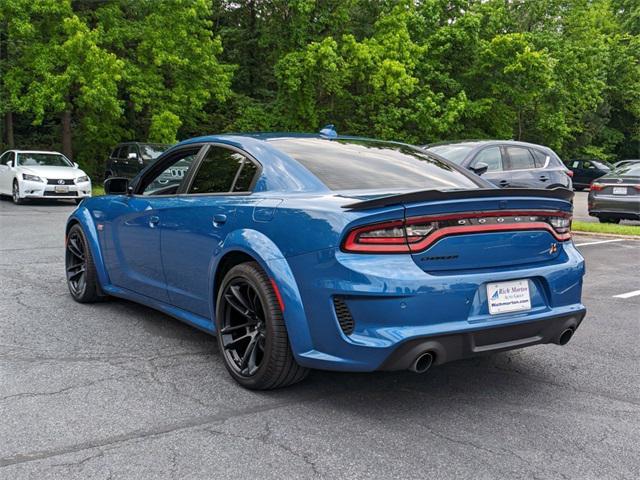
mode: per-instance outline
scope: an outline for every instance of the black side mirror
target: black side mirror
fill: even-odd
[[[475,166],[470,166],[469,169],[475,173],[477,175],[481,175],[487,172],[488,168],[489,168],[488,164],[487,164],[483,162],[479,162],[474,165]]]
[[[105,180],[104,185],[104,189],[106,194],[120,195],[129,193],[129,181],[127,178],[117,177],[112,177]]]

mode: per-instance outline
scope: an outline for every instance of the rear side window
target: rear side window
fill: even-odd
[[[282,139],[270,140],[271,145],[298,161],[315,175],[331,190],[390,189],[411,189],[415,190],[438,189],[479,188],[482,184],[472,179],[449,164],[431,156],[427,152],[406,146],[382,142],[358,140],[333,140],[314,138],[288,138]]]
[[[530,150],[526,148],[518,147],[507,147],[506,149],[509,159],[509,169],[512,170],[530,169],[535,168],[535,162]]]
[[[248,191],[250,187],[257,169],[254,164],[243,155],[237,152],[222,147],[212,146],[208,150],[196,173],[193,181],[188,193],[193,194],[216,193],[224,193],[234,191]]]
[[[536,168],[540,168],[544,167],[547,161],[547,159],[548,155],[541,151],[536,149],[531,149],[531,151],[534,157],[535,165]]]
[[[503,167],[501,151],[500,147],[492,147],[486,148],[481,151],[476,155],[473,166],[477,166],[478,163],[484,163],[488,165],[487,172],[496,171],[502,171]]]

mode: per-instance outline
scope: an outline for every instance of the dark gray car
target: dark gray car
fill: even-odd
[[[615,170],[592,183],[589,193],[588,200],[589,215],[599,218],[600,222],[607,223],[618,223],[621,219],[640,220],[640,164],[631,164]]]
[[[449,143],[444,143],[424,147],[431,151],[480,175],[485,179],[499,187],[554,188],[560,187],[571,188],[572,184],[569,171],[554,151],[547,147],[523,142],[509,141],[484,140]]]

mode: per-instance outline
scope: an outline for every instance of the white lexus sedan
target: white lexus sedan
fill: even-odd
[[[91,181],[84,171],[78,168],[78,164],[72,162],[62,154],[57,152],[43,151],[9,150],[0,156],[0,195],[11,195],[15,204],[20,204],[26,199],[74,199],[78,204],[83,198],[91,196]]]

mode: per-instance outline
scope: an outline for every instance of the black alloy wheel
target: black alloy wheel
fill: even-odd
[[[282,387],[298,382],[306,377],[308,370],[298,365],[292,353],[281,307],[273,285],[266,273],[254,262],[247,262],[235,266],[228,271],[221,283],[217,298],[216,325],[218,344],[227,370],[238,383],[247,388],[264,390]]]
[[[224,311],[223,326],[220,332],[224,354],[229,365],[233,367],[239,375],[251,376],[257,371],[264,357],[266,328],[264,320],[265,316],[263,307],[257,291],[244,279],[236,278],[226,286],[222,296],[227,307]]]
[[[73,298],[77,301],[83,303],[94,302],[100,300],[103,296],[97,281],[97,275],[94,263],[83,232],[79,225],[74,225],[70,230],[67,236],[65,258],[66,277],[69,290]]]

